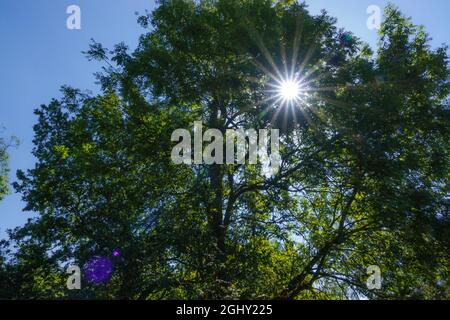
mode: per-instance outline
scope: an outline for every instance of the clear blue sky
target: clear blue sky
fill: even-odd
[[[143,13],[147,9],[151,10],[155,5],[155,0],[0,0],[0,37],[2,45],[0,52],[0,127],[6,128],[1,134],[5,136],[15,135],[21,140],[20,147],[10,150],[10,182],[15,181],[15,170],[32,168],[35,160],[31,154],[33,134],[33,125],[37,121],[32,111],[41,104],[49,102],[52,97],[59,97],[59,86],[66,84],[82,89],[97,90],[93,73],[99,70],[99,65],[86,59],[80,52],[86,49],[91,38],[109,47],[122,40],[134,49],[142,30],[136,23],[136,11]],[[375,30],[369,30],[366,26],[368,15],[365,11],[369,5],[377,5],[383,8],[388,1],[374,0],[306,0],[312,13],[318,13],[325,8],[329,14],[338,18],[338,25],[352,31],[363,40],[375,47],[377,34]],[[394,0],[390,2],[398,5],[417,24],[423,24],[432,36],[434,47],[444,43],[450,44],[450,0]],[[0,238],[5,237],[5,230],[22,224],[34,214],[22,211],[24,206],[19,195],[12,193],[0,203]],[[81,8],[81,30],[67,30],[66,25],[66,8],[73,3]]]

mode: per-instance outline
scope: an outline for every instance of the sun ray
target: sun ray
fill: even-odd
[[[313,83],[322,77],[326,77],[326,75],[318,75],[317,73],[325,62],[322,60],[316,62],[309,68],[309,64],[318,46],[313,45],[306,51],[302,59],[299,59],[300,53],[301,40],[303,35],[303,24],[301,19],[297,20],[292,49],[292,55],[289,57],[287,53],[285,38],[281,35],[279,46],[279,57],[280,61],[277,62],[263,42],[262,38],[258,31],[251,23],[246,24],[248,32],[261,53],[257,55],[251,54],[251,63],[264,73],[267,77],[267,79],[256,77],[250,81],[262,83],[266,86],[265,93],[258,105],[262,106],[260,116],[270,115],[273,121],[282,116],[281,122],[285,125],[290,121],[295,122],[298,120],[299,112],[305,114],[305,120],[309,122],[312,120],[303,109],[309,108],[311,105],[310,101],[313,97],[314,91],[333,91],[332,87],[320,89],[314,88]]]
[[[290,75],[294,74],[295,70],[295,66],[297,62],[298,52],[300,47],[300,43],[302,38],[303,26],[303,20],[300,19],[300,17],[297,17],[296,22],[296,27],[293,44],[293,50],[291,62],[291,66]]]
[[[246,25],[247,26],[247,30],[249,33],[254,39],[256,44],[263,55],[267,61],[272,67],[273,69],[277,74],[279,78],[282,78],[282,75],[279,70],[269,51],[266,46],[265,46],[261,37],[256,29],[249,20]]]

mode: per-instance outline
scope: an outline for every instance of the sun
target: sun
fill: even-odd
[[[295,106],[293,105],[299,105],[306,100],[307,96],[307,89],[300,79],[296,77],[288,77],[279,80],[275,80],[275,83],[271,84],[274,89],[269,91],[272,92],[272,98],[276,104]]]
[[[296,81],[290,80],[285,80],[287,81],[282,81],[280,85],[279,86],[279,94],[284,100],[289,101],[295,100],[299,98],[301,90],[300,83]]]

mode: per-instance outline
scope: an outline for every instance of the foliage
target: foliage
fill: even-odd
[[[38,160],[35,169],[18,173],[17,191],[22,194],[29,210],[39,211],[39,217],[10,232],[10,238],[3,248],[14,247],[0,272],[7,281],[3,294],[9,297],[165,299],[248,298],[331,299],[354,298],[448,298],[449,227],[448,204],[449,69],[446,48],[431,49],[428,35],[393,7],[387,7],[376,54],[350,33],[336,28],[334,19],[325,14],[310,16],[305,5],[292,1],[247,0],[187,1],[162,1],[152,14],[138,18],[147,31],[132,54],[123,43],[108,51],[95,41],[87,52],[89,58],[103,60],[109,66],[97,75],[103,93],[94,97],[67,86],[62,89],[63,97],[36,110],[39,120],[35,127],[34,154]],[[261,165],[175,165],[170,161],[171,133],[178,128],[191,128],[194,120],[202,120],[207,128],[280,128],[282,145],[280,172],[267,178]],[[300,70],[311,89],[306,102],[294,108],[273,108],[273,101],[267,100],[269,76],[286,67]],[[111,281],[101,286],[83,282],[82,291],[66,291],[64,268],[73,263],[83,266],[94,255],[108,256],[115,247],[121,249],[122,257],[114,259],[115,271]],[[380,291],[366,288],[367,266],[380,265],[383,281]]]
[[[8,164],[7,143],[3,140],[5,139],[0,138],[0,200],[2,200],[7,193],[8,191],[8,168],[7,164]]]

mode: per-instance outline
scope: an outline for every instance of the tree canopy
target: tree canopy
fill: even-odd
[[[335,19],[324,13],[313,17],[305,5],[294,1],[246,0],[161,1],[153,12],[138,18],[145,31],[133,53],[122,43],[109,50],[94,41],[86,52],[88,58],[104,61],[105,67],[97,76],[102,92],[96,96],[68,86],[62,88],[63,97],[38,108],[33,153],[38,160],[34,169],[19,173],[15,187],[27,204],[26,209],[40,213],[38,217],[9,232],[9,239],[3,245],[4,264],[0,265],[1,297],[50,298],[197,299],[224,298],[259,299],[449,298],[449,224],[448,205],[449,151],[449,75],[447,47],[432,49],[429,35],[393,6],[387,7],[376,52],[350,32],[337,28]],[[274,176],[267,176],[262,165],[176,165],[169,159],[172,148],[171,133],[178,128],[192,129],[193,121],[202,120],[205,127],[224,131],[237,128],[279,128],[281,168]],[[109,256],[118,247],[121,257],[113,257],[114,271],[109,282],[96,285],[83,280],[81,290],[67,290],[65,268],[72,263],[83,267],[93,256]],[[306,98],[294,105],[278,105],[271,99],[270,82],[288,72],[298,72],[305,84]],[[382,287],[377,290],[367,289],[367,266],[378,265],[382,273]]]
[[[7,147],[5,142],[4,139],[0,138],[0,200],[2,200],[6,194],[8,190],[8,183],[7,185],[8,177],[8,165],[7,167],[8,156],[6,148]]]

